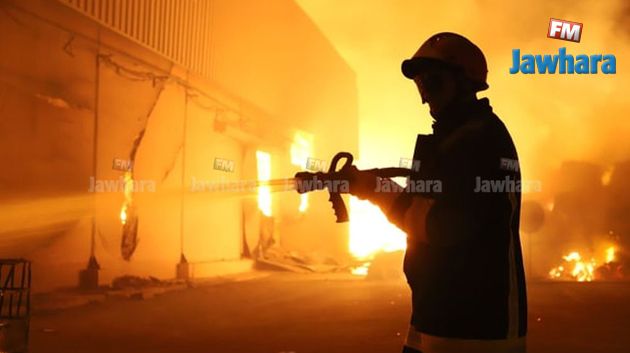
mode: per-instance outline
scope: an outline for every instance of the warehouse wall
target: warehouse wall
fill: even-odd
[[[0,4],[0,46],[13,49],[0,56],[0,156],[7,167],[0,174],[0,257],[24,257],[34,260],[34,285],[37,290],[76,284],[78,271],[84,267],[90,254],[92,230],[94,225],[94,252],[102,267],[101,283],[123,274],[149,275],[171,279],[182,247],[189,260],[198,263],[195,275],[204,276],[232,270],[225,263],[242,258],[244,213],[256,198],[191,191],[194,181],[228,181],[254,177],[251,157],[258,148],[272,152],[273,177],[287,176],[299,169],[288,162],[289,147],[295,130],[307,130],[315,135],[315,156],[328,159],[338,149],[356,150],[356,98],[354,74],[296,5],[289,1],[278,1],[267,7],[252,1],[215,1],[213,73],[209,78],[190,71],[147,47],[107,29],[70,8],[48,1],[30,0],[20,1],[2,0]],[[130,262],[122,259],[120,211],[124,198],[119,181],[125,173],[112,167],[113,159],[129,159],[137,141],[133,177],[139,190],[133,193],[133,202],[138,212],[138,243]],[[294,218],[299,200],[296,194],[287,194],[276,208],[278,221]],[[317,243],[313,222],[302,235],[290,230],[281,232],[286,244]],[[332,226],[324,232],[340,234],[321,250],[342,254],[348,242],[343,228]],[[240,54],[257,44],[259,61],[269,63],[251,71],[241,70],[244,59]],[[235,162],[233,173],[213,169],[213,162],[218,156]],[[118,189],[89,193],[91,185],[107,181]],[[312,207],[331,212],[323,195],[316,195]],[[304,56],[320,55],[319,61],[300,62]],[[285,36],[289,28],[304,39]],[[282,213],[285,203],[292,209]],[[294,80],[300,72],[304,80]],[[265,45],[273,40],[275,47]]]

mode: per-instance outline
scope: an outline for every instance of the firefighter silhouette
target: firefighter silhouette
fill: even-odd
[[[433,134],[418,136],[413,159],[421,162],[419,170],[412,172],[409,183],[433,182],[438,188],[419,190],[405,189],[401,192],[378,192],[383,183],[396,183],[388,178],[377,178],[375,174],[352,167],[349,173],[350,193],[377,204],[390,220],[407,233],[407,247],[404,263],[404,271],[412,293],[412,311],[410,328],[403,352],[524,352],[527,326],[527,306],[523,263],[519,235],[520,201],[520,174],[517,152],[507,129],[492,109],[487,98],[477,99],[477,92],[487,89],[487,64],[482,51],[465,37],[454,33],[438,33],[429,38],[412,57],[402,62],[402,74],[416,83],[423,104],[428,103],[433,120]],[[386,190],[402,190],[393,187]]]

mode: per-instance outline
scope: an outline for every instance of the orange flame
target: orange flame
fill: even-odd
[[[350,252],[355,258],[369,261],[360,266],[352,269],[352,274],[362,276],[368,275],[369,262],[375,254],[381,251],[390,252],[406,249],[406,234],[389,222],[386,217],[377,206],[373,205],[367,201],[363,201],[351,196],[350,201],[350,225],[349,248]]]
[[[123,188],[124,198],[120,213],[120,219],[122,224],[125,225],[128,217],[127,212],[132,202],[133,180],[131,172],[128,171],[124,173],[123,180],[124,184]]]
[[[294,136],[293,142],[290,150],[291,164],[307,170],[307,162],[312,153],[313,137],[312,135],[301,131],[297,131]],[[300,199],[299,212],[304,213],[308,208],[308,193],[300,194]]]
[[[584,261],[579,252],[574,251],[563,257],[564,264],[551,269],[548,276],[552,279],[574,280],[580,282],[590,282],[596,279],[596,270],[599,266],[595,259],[591,257],[590,261]],[[605,259],[604,264],[609,264],[615,261],[615,253],[616,249],[613,245],[605,249]]]
[[[271,158],[270,154],[262,151],[256,151],[258,181],[269,181],[271,177]],[[271,217],[272,213],[272,199],[271,190],[269,186],[260,186],[258,189],[258,207],[265,216]]]

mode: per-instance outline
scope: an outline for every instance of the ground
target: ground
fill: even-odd
[[[30,353],[77,352],[134,352],[178,352],[310,353],[315,352],[344,353],[399,352],[405,335],[410,310],[408,289],[403,281],[369,281],[346,275],[305,275],[276,273],[246,281],[201,285],[194,288],[174,291],[146,300],[111,300],[78,308],[35,314],[31,321]],[[589,352],[627,352],[630,345],[630,283],[570,283],[530,282],[528,288],[530,301],[528,352]]]

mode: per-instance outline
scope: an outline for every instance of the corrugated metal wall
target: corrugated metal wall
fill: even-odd
[[[206,77],[210,76],[211,69],[213,0],[57,0],[62,3],[94,19],[103,25],[141,43],[183,66]]]

